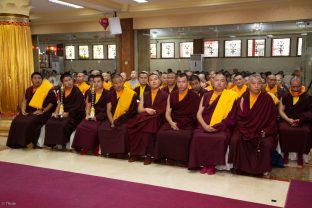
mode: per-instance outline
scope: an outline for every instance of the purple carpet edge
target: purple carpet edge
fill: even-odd
[[[106,182],[112,183],[116,185],[116,183],[123,183],[129,186],[133,186],[135,190],[137,185],[141,188],[149,189],[159,192],[177,192],[172,195],[178,195],[182,193],[182,195],[188,195],[192,197],[207,198],[214,198],[215,203],[221,203],[217,201],[229,201],[230,207],[241,207],[242,204],[247,205],[245,207],[277,207],[274,206],[245,201],[234,199],[224,197],[205,194],[189,191],[181,190],[170,188],[153,185],[146,184],[128,181],[117,179],[113,179],[105,177],[91,175],[87,174],[70,172],[71,171],[57,170],[49,168],[38,167],[29,165],[12,163],[10,162],[6,162],[0,161],[0,167],[6,166],[8,169],[8,166],[15,166],[15,168],[22,169],[34,170],[36,169],[35,173],[38,172],[49,172],[49,174],[63,175],[67,176],[86,177],[93,180],[99,180],[103,182],[106,180]],[[140,207],[134,200],[134,207]],[[3,171],[0,172],[1,180],[3,177]],[[214,204],[210,204],[212,205],[208,207],[220,207],[218,206],[214,206]],[[2,197],[1,196],[2,194],[0,192],[0,201]],[[6,184],[10,186],[13,184]],[[150,208],[154,206],[149,205]],[[4,190],[2,187],[0,190]],[[132,207],[131,205],[126,207]],[[189,207],[187,206],[181,206],[184,207]],[[123,205],[119,207],[124,207]],[[175,205],[171,207],[176,207]],[[1,187],[2,182],[0,186]],[[29,206],[32,207],[34,206]],[[155,206],[158,207],[160,206]]]

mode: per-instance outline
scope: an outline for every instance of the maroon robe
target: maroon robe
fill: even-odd
[[[201,87],[200,91],[196,94],[201,98],[203,97],[206,92],[209,92],[207,90]]]
[[[166,85],[165,87],[160,90],[162,90],[166,92],[168,94],[170,94],[169,89],[168,85],[167,87]],[[178,89],[177,85],[175,85],[172,91],[171,92],[171,93],[178,90]]]
[[[140,97],[140,90],[141,90],[140,86],[138,86],[134,88],[134,90],[136,93],[137,97]],[[143,93],[144,95],[144,92],[150,91],[151,89],[149,85],[146,85],[146,86]]]
[[[262,174],[271,171],[272,168],[271,163],[271,155],[277,144],[277,124],[276,120],[277,110],[272,98],[267,92],[261,92],[251,110],[249,107],[249,91],[246,91],[238,101],[237,108],[238,106],[236,120],[237,126],[231,137],[229,162],[233,162],[234,169],[252,174]],[[265,137],[261,138],[261,133],[262,129],[265,133]],[[241,99],[244,99],[241,109]]]
[[[194,131],[190,149],[190,154],[188,166],[190,168],[197,168],[202,166],[215,165],[225,165],[225,155],[227,150],[232,129],[234,127],[235,123],[236,103],[234,103],[232,109],[228,115],[226,119],[222,120],[220,123],[213,126],[211,126],[217,130],[216,132],[207,132],[203,129],[201,124],[199,122],[195,131]],[[205,93],[203,99],[203,105],[204,109],[202,113],[202,116],[205,122],[209,124],[214,111],[219,101],[220,95],[213,103],[209,104],[211,98],[213,94],[213,91],[208,91],[210,92]]]
[[[98,132],[98,128],[100,124],[106,121],[107,121],[107,115],[106,108],[108,99],[108,95],[109,93],[107,90],[103,89],[103,91],[97,103],[94,104],[95,112],[95,116],[96,120],[86,120],[84,119],[77,127],[75,135],[73,142],[72,147],[78,150],[83,148],[88,149],[95,149],[99,144]],[[89,92],[88,97],[88,102],[91,103],[92,101],[92,96],[91,92]]]
[[[157,134],[156,139],[155,158],[159,159],[161,158],[165,158],[174,160],[184,162],[188,161],[189,155],[189,147],[191,140],[193,131],[197,123],[196,118],[196,114],[198,110],[200,99],[198,95],[189,89],[187,94],[183,100],[179,102],[179,91],[177,90],[171,93],[170,98],[171,116],[173,121],[176,122],[179,129],[178,131],[172,129],[169,123],[167,122],[161,127]]]
[[[48,103],[54,104],[52,108],[41,115],[36,115],[32,114],[38,109],[28,106],[34,94],[33,89],[33,85],[32,87],[27,88],[25,94],[25,99],[27,100],[26,105],[26,111],[29,115],[24,115],[20,114],[15,117],[12,121],[6,145],[12,148],[24,147],[31,143],[36,146],[39,138],[41,128],[47,121],[51,116],[54,111],[56,106],[56,102],[57,102],[55,93],[53,89],[50,90],[43,103],[43,108],[47,107]]]
[[[74,86],[70,94],[66,97],[64,96],[63,100],[64,108],[64,112],[68,112],[69,116],[65,118],[55,118],[53,117],[48,120],[45,128],[46,130],[44,144],[48,146],[61,145],[65,145],[70,139],[71,133],[75,130],[77,125],[85,118],[85,104],[84,97],[78,87]]]
[[[136,115],[137,111],[137,96],[133,94],[133,97],[129,107],[128,111],[117,119],[114,122],[115,127],[111,129],[111,123],[108,121],[101,123],[98,129],[99,140],[102,154],[127,154],[129,151],[129,143],[127,131],[126,122],[134,116]],[[117,99],[116,90],[111,90],[108,103],[112,103],[112,115],[114,115],[119,99]]]
[[[289,118],[296,119],[300,119],[299,126],[295,127],[291,127],[289,123],[281,119],[279,123],[279,140],[281,148],[283,153],[296,152],[300,154],[305,154],[309,153],[312,146],[312,138],[311,134],[312,126],[312,97],[307,94],[308,93],[303,93],[299,98],[298,102],[293,106],[293,98],[291,94],[287,93],[282,100],[285,107],[284,111]]]
[[[148,154],[154,156],[155,137],[158,130],[165,121],[165,114],[168,94],[160,89],[155,98],[154,103],[152,103],[151,95],[151,91],[144,92],[144,101],[143,108],[151,108],[157,111],[155,115],[149,115],[148,113],[144,112],[137,115],[132,119],[128,121],[127,125],[128,133],[130,144],[130,155],[137,155],[143,156]]]

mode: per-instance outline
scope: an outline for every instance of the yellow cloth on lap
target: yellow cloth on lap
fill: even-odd
[[[129,108],[133,97],[135,93],[134,91],[126,87],[121,91],[121,92],[119,96],[119,100],[117,105],[116,108],[115,112],[113,116],[113,120],[115,120],[119,118],[119,117],[123,115],[127,112]],[[117,97],[118,99],[118,95],[117,93]]]
[[[237,93],[231,90],[223,90],[222,94],[221,94],[218,102],[212,115],[212,116],[210,123],[210,127],[219,123],[228,116],[228,115],[232,109],[233,105],[235,101],[238,97]]]
[[[30,106],[37,109],[42,109],[43,106],[42,106],[45,99],[49,92],[52,88],[53,86],[48,80],[44,79],[41,84],[37,89],[30,102],[29,105]]]

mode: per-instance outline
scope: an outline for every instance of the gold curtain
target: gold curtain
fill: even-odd
[[[0,95],[0,113],[13,113],[19,111],[24,94],[26,88],[30,86],[30,74],[34,71],[33,52],[32,46],[31,33],[28,21],[28,17],[2,17],[0,16]]]

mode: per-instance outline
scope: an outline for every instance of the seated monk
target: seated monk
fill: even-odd
[[[160,89],[161,89],[167,86],[167,73],[166,72],[162,72],[161,75],[161,84]]]
[[[285,92],[282,88],[277,85],[277,80],[275,75],[271,74],[272,75],[268,75],[266,79],[267,85],[265,87],[265,91],[268,92],[272,93],[274,95],[279,99],[285,94]]]
[[[182,73],[178,75],[178,90],[172,92],[168,97],[166,111],[165,115],[167,122],[162,126],[158,132],[156,137],[156,141],[155,158],[160,159],[164,158],[180,162],[188,162],[189,153],[189,147],[191,140],[193,131],[196,125],[196,114],[198,109],[200,98],[196,93],[188,89],[188,82],[186,74]]]
[[[293,77],[290,81],[290,92],[283,96],[279,105],[279,112],[282,119],[279,124],[279,140],[282,152],[284,153],[284,164],[288,164],[289,152],[293,152],[297,153],[298,160],[297,161],[298,166],[303,167],[303,154],[308,154],[312,146],[311,126],[312,116],[312,98],[305,92],[305,88],[302,84],[301,80],[297,77]]]
[[[106,108],[108,97],[109,92],[103,88],[103,77],[100,75],[94,75],[93,80],[94,92],[89,92],[88,99],[86,106],[86,117],[77,127],[75,135],[73,142],[72,147],[82,155],[87,154],[89,150],[93,150],[93,155],[98,155],[99,149],[98,127],[99,127],[101,123],[107,121],[107,115]],[[94,109],[92,109],[92,102],[93,106]]]
[[[78,87],[74,86],[72,76],[68,73],[64,73],[61,77],[62,86],[58,97],[59,99],[58,105],[55,111],[52,116],[47,122],[45,129],[46,130],[44,143],[45,145],[53,148],[56,145],[62,145],[63,148],[65,148],[67,142],[69,142],[71,134],[76,128],[77,125],[84,119],[85,115],[85,104],[84,97]]]
[[[85,77],[84,73],[80,72],[77,74],[76,81],[76,85],[85,97],[86,97],[86,94],[90,87],[85,81]]]
[[[235,104],[237,97],[237,93],[226,89],[227,83],[225,76],[218,72],[213,79],[213,90],[205,93],[201,100],[197,114],[197,119],[199,123],[193,134],[190,150],[190,154],[188,166],[190,169],[202,167],[200,173],[204,174],[206,173],[210,175],[215,174],[216,169],[215,168],[216,165],[226,165],[225,156],[228,148],[231,132],[231,128],[234,127],[235,121]]]
[[[112,85],[111,81],[110,80],[110,74],[106,72],[103,72],[102,75],[104,80],[103,83],[103,88],[108,91],[111,89]]]
[[[245,85],[245,81],[243,76],[241,75],[243,74],[238,73],[234,75],[234,83],[235,85],[231,90],[235,91],[238,95],[238,97],[241,97],[246,90],[247,90],[247,86]]]
[[[176,79],[176,74],[174,72],[170,71],[169,73],[168,71],[166,82],[167,80],[167,85],[162,88],[162,90],[166,92],[168,94],[169,94],[174,91],[177,90]]]
[[[261,92],[262,83],[261,76],[257,74],[254,74],[249,76],[248,85],[248,89],[237,102],[236,127],[231,137],[229,162],[233,162],[234,170],[235,170],[251,174],[264,174],[266,177],[271,170],[271,156],[277,145],[277,125],[276,123],[277,109],[271,96],[266,92]]]
[[[150,86],[148,84],[148,73],[144,71],[143,71],[139,73],[139,82],[134,89],[134,91],[135,91],[138,98],[141,98],[143,96],[144,92],[149,91],[150,91]]]
[[[161,84],[159,76],[156,74],[150,74],[148,78],[149,80],[149,85],[152,89],[148,91],[145,91],[143,96],[140,99],[138,110],[138,114],[132,119],[128,121],[127,125],[130,144],[130,156],[129,162],[133,162],[139,159],[138,155],[139,156],[144,156],[145,158],[144,165],[148,165],[152,162],[152,158],[154,155],[155,138],[157,132],[165,120],[165,116],[166,106],[168,94],[160,89],[160,84]]]
[[[198,76],[196,75],[191,75],[189,79],[189,82],[192,90],[201,98],[202,98],[202,97],[207,90],[206,90],[201,86],[201,82]]]
[[[107,102],[107,112],[108,120],[100,125],[98,129],[98,133],[99,137],[101,152],[104,155],[113,154],[117,156],[127,155],[129,151],[129,144],[126,123],[131,118],[136,115],[137,111],[137,98],[134,91],[129,88],[124,86],[124,81],[120,74],[116,74],[112,76],[112,82],[113,88],[110,92],[109,98]]]
[[[21,105],[21,110],[20,114],[15,117],[12,121],[6,145],[12,148],[21,148],[26,147],[28,144],[32,143],[35,148],[39,138],[41,128],[47,121],[50,117],[56,106],[56,97],[53,89],[53,85],[47,80],[43,80],[41,74],[37,72],[33,72],[31,76],[32,87],[27,88]]]

